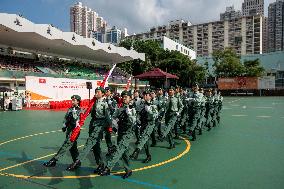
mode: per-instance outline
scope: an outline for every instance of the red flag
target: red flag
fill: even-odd
[[[127,84],[125,88],[125,90],[129,90],[130,85],[131,83],[132,77],[130,77],[127,82]]]
[[[39,78],[39,83],[46,83],[46,79],[42,78]]]
[[[109,77],[112,73],[114,69],[116,66],[116,64],[114,64],[110,71],[106,74],[104,79],[100,85],[100,87],[103,87],[104,89],[106,82],[107,82]]]

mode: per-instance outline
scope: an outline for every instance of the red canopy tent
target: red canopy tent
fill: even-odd
[[[135,88],[137,88],[136,79],[143,80],[148,80],[150,81],[150,85],[159,86],[161,86],[161,83],[159,83],[159,80],[163,80],[164,82],[163,86],[167,86],[167,79],[178,79],[180,78],[175,75],[165,72],[158,68],[154,68],[154,69],[148,72],[146,72],[142,74],[134,76],[135,80]]]
[[[136,79],[146,80],[149,79],[178,79],[180,78],[175,75],[165,72],[158,68],[154,68],[154,69],[148,72],[146,72],[142,74],[135,76],[133,77]]]

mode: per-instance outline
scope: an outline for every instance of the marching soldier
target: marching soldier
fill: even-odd
[[[150,91],[146,89],[143,93],[144,104],[142,109],[139,113],[138,118],[140,120],[141,126],[141,135],[139,138],[138,143],[135,150],[131,156],[131,158],[136,159],[137,159],[139,154],[143,147],[144,147],[147,156],[143,163],[147,163],[151,161],[151,156],[149,148],[149,142],[150,136],[153,131],[155,127],[155,119],[157,118],[158,114],[156,106],[152,104],[151,99]]]
[[[206,126],[208,129],[208,131],[210,131],[213,125],[212,116],[214,109],[213,111],[214,107],[214,99],[212,95],[212,90],[210,89],[209,88],[206,94],[206,111],[205,115],[206,121]]]
[[[157,88],[157,92],[156,97],[154,103],[154,105],[156,105],[158,113],[158,116],[155,122],[155,133],[158,133],[158,135],[160,138],[162,134],[161,127],[162,120],[164,116],[165,112],[165,104],[166,100],[164,96],[163,95],[163,89],[161,88]],[[154,140],[156,142],[156,136],[152,134],[152,141]],[[152,147],[156,145],[156,144],[157,143],[152,143]],[[153,139],[154,138],[155,136],[155,139]]]
[[[70,141],[70,136],[72,132],[73,129],[78,125],[79,117],[79,116],[81,112],[80,104],[81,98],[79,95],[74,95],[71,97],[72,101],[72,107],[68,109],[68,110],[64,118],[62,130],[64,132],[66,132],[66,138],[62,146],[57,153],[52,159],[47,162],[46,161],[43,165],[47,167],[52,167],[56,166],[56,163],[66,152],[69,149],[72,158],[74,163],[76,161],[79,154],[77,147],[77,139],[73,142]],[[72,164],[67,168],[68,170]]]
[[[179,116],[178,115],[177,120],[174,126],[174,129],[175,137],[173,138],[177,139],[179,138],[178,129],[181,125],[182,119],[182,114],[184,109],[183,100],[181,94],[181,89],[178,85],[175,90],[175,96],[178,100],[179,107],[178,107],[181,112]]]
[[[112,96],[111,91],[109,87],[105,87],[105,100],[108,105],[110,113],[110,115],[111,117],[117,108],[117,102]],[[108,156],[114,151],[115,145],[114,146],[111,140],[111,132],[110,132],[108,127],[106,127],[104,131],[105,136],[105,140],[108,148],[108,153],[106,155]]]
[[[180,115],[182,110],[180,107],[182,107],[181,101],[180,101],[175,97],[174,92],[175,94],[175,89],[174,87],[170,87],[168,91],[168,94],[169,96],[166,102],[165,109],[165,128],[162,132],[162,134],[160,138],[159,136],[160,141],[163,141],[165,137],[168,137],[169,145],[169,149],[175,148],[175,144],[173,140],[172,132],[171,131],[176,123],[177,119]]]
[[[188,97],[189,103],[189,107],[190,105],[189,112],[189,136],[192,136],[192,141],[195,141],[196,139],[196,132],[198,120],[200,116],[200,107],[201,97],[198,91],[199,89],[198,85],[196,84],[194,84],[192,88],[193,90],[193,92],[189,99]]]
[[[206,106],[206,97],[205,97],[203,88],[200,88],[199,91],[200,97],[201,95],[200,108],[200,116],[198,122],[199,135],[202,135],[203,127],[205,123],[206,119],[205,121],[205,115],[206,109],[205,104]]]
[[[69,170],[71,171],[76,169],[77,168],[81,165],[81,160],[82,160],[87,156],[91,149],[93,149],[93,153],[95,157],[96,162],[98,166],[94,173],[98,173],[104,168],[104,164],[103,160],[101,156],[101,148],[100,146],[103,135],[104,130],[111,125],[111,120],[109,107],[108,105],[103,98],[103,96],[105,92],[103,88],[102,87],[98,87],[95,91],[96,101],[91,112],[91,116],[92,118],[90,122],[89,131],[89,136],[84,146],[84,148],[82,152],[79,156],[77,160],[73,163]]]
[[[139,97],[139,91],[137,90],[135,90],[133,96],[134,96],[132,102],[130,104],[135,108],[137,115],[138,115],[141,110],[143,106],[144,101]],[[137,119],[137,122],[135,128],[136,143],[134,144],[138,144],[139,139],[140,135],[140,129],[141,127],[140,120]]]
[[[220,114],[222,109],[223,103],[223,96],[222,98],[221,93],[219,90],[218,94],[218,98],[217,111],[217,117],[218,125],[220,122]]]
[[[107,161],[106,166],[102,172],[99,174],[102,176],[109,175],[111,170],[120,159],[122,160],[124,167],[126,173],[122,176],[124,180],[126,178],[127,178],[132,175],[132,171],[129,166],[129,161],[128,150],[130,145],[131,139],[132,141],[134,127],[136,123],[136,113],[135,108],[131,108],[129,107],[129,103],[131,99],[131,92],[129,91],[123,91],[121,95],[123,99],[123,106],[115,111],[113,115],[113,122],[117,122],[118,128],[117,147],[116,149],[109,160]]]

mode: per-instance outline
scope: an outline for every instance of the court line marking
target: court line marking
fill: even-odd
[[[269,116],[261,115],[262,116],[257,116],[255,117],[262,118],[271,118],[273,116]]]
[[[259,109],[273,109],[273,107],[254,107],[252,108]]]
[[[3,171],[24,165],[28,163],[29,163],[55,155],[57,153],[53,153],[27,161],[17,164],[4,168],[0,169],[0,175],[5,176],[9,176],[19,178],[30,179],[28,178],[39,179],[67,179],[86,178],[93,178],[98,176],[100,175],[94,175],[94,174],[83,176],[64,176],[60,177],[40,176],[34,176],[20,175],[8,173],[4,173],[1,171]],[[179,137],[186,143],[186,147],[184,151],[178,155],[168,160],[155,164],[139,168],[132,170],[134,172],[145,170],[161,166],[165,164],[167,164],[181,158],[183,156],[190,151],[191,144],[190,144],[189,140],[183,137]],[[51,133],[57,132],[62,130],[56,130],[58,131],[53,131],[35,134],[17,138],[1,143],[0,144],[1,145],[18,140],[24,139],[27,138],[34,136]],[[114,172],[111,174],[120,174],[125,172]],[[83,146],[85,145],[80,145],[79,148]]]

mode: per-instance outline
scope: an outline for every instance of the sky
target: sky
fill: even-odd
[[[215,21],[219,19],[220,13],[225,11],[226,7],[233,5],[236,10],[240,10],[243,0],[81,0],[82,3],[95,11],[107,21],[109,26],[116,26],[119,28],[127,28],[129,34],[145,32],[148,31],[150,27],[167,24],[171,20],[182,19],[186,21],[189,21],[194,24],[203,23],[210,21]],[[51,24],[64,31],[70,31],[70,26],[69,7],[79,1],[73,0],[0,0],[0,13],[21,14],[32,22],[40,24]],[[277,0],[265,0],[265,15],[267,15],[267,8],[269,4]]]

